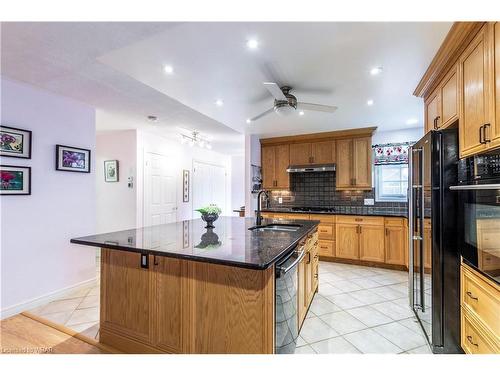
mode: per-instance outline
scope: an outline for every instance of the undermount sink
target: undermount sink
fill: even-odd
[[[292,224],[270,224],[268,225],[256,226],[248,228],[249,230],[254,231],[277,231],[290,232],[294,232],[298,230],[301,226],[302,225]]]

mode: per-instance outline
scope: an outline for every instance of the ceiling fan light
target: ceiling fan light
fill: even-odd
[[[292,114],[295,110],[296,109],[288,105],[284,105],[286,106],[275,106],[275,108],[274,109],[277,114],[283,116],[288,116]]]

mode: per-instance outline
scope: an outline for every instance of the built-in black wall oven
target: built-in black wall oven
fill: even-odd
[[[450,188],[459,192],[459,228],[458,233],[460,237],[458,247],[464,262],[476,269],[484,275],[500,285],[500,150],[496,152],[459,160],[459,184]]]

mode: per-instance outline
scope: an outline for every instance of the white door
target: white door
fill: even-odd
[[[168,163],[169,157],[160,154],[145,152],[144,159],[144,226],[149,226],[169,223],[177,221],[176,192],[176,185],[174,169],[171,167],[172,163]]]
[[[214,204],[221,208],[224,214],[226,207],[226,171],[224,167],[216,165],[195,161],[193,163],[193,179],[192,183],[193,199],[193,210],[210,204]],[[193,215],[194,219],[200,217],[199,213],[195,211]]]

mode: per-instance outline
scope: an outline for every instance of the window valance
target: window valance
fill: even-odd
[[[376,145],[372,146],[374,154],[374,165],[399,164],[408,164],[408,155],[409,147],[416,142],[406,142],[404,143],[392,143]]]

